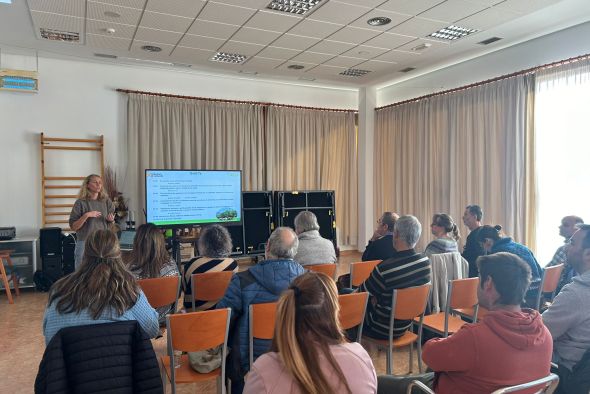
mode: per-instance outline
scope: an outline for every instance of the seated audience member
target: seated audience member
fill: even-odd
[[[205,227],[201,232],[198,242],[198,251],[200,255],[183,264],[182,285],[184,296],[184,307],[188,310],[192,310],[192,283],[191,278],[193,274],[211,272],[231,271],[238,272],[238,264],[233,258],[229,257],[233,248],[231,237],[227,229],[221,225],[213,224]],[[196,300],[195,305],[196,311],[201,311],[215,308],[215,302],[200,301]]]
[[[481,221],[483,217],[483,212],[480,206],[476,205],[468,205],[466,208],[462,218],[465,225],[470,231],[466,239],[462,255],[468,262],[469,266],[469,277],[478,277],[476,260],[480,256],[484,255],[485,252],[478,240],[478,235],[479,231],[483,225]]]
[[[153,338],[159,334],[158,314],[149,304],[145,296],[137,284],[133,276],[125,267],[122,261],[118,241],[115,234],[108,230],[97,230],[87,237],[82,263],[75,272],[59,280],[52,286],[44,317],[43,328],[46,344],[50,342],[51,338],[62,328],[67,327],[130,320],[137,320],[147,335]]]
[[[434,236],[436,236],[436,239],[429,243],[426,248],[424,254],[430,257],[430,255],[443,253],[458,252],[458,247],[457,242],[460,238],[458,227],[450,216],[444,213],[434,214],[431,226],[431,231]]]
[[[543,271],[532,252],[525,246],[515,242],[509,237],[505,237],[501,235],[502,226],[498,225],[494,227],[487,225],[483,225],[478,234],[478,239],[486,253],[491,254],[502,252],[507,252],[512,253],[520,257],[528,264],[531,269],[532,278],[530,286],[525,297],[527,305],[533,305],[536,300],[536,296],[539,288],[541,277]]]
[[[320,228],[315,215],[309,211],[303,211],[298,214],[294,220],[295,231],[299,239],[299,244],[297,254],[294,259],[303,266],[307,265],[335,263],[337,260],[335,250],[333,243],[329,240],[321,237],[319,233]]]
[[[223,299],[218,303],[217,308],[232,308],[229,345],[231,349],[227,364],[227,373],[232,382],[232,393],[241,393],[243,389],[243,378],[249,369],[249,344],[248,340],[249,326],[249,306],[253,304],[273,302],[277,301],[280,295],[290,284],[295,278],[305,272],[304,268],[293,259],[297,252],[298,244],[298,238],[294,231],[286,227],[277,227],[270,236],[266,246],[265,253],[266,259],[247,270],[234,275]],[[270,344],[268,340],[254,340],[254,359],[268,350]]]
[[[431,274],[431,266],[428,257],[416,252],[414,248],[420,237],[421,231],[421,223],[413,216],[402,216],[396,221],[393,233],[393,241],[396,252],[392,257],[379,263],[373,270],[369,278],[360,286],[359,290],[370,292],[370,298],[368,303],[363,334],[378,339],[387,339],[389,334],[389,325],[391,306],[391,299],[393,290],[421,285],[430,282]],[[400,337],[411,327],[412,321],[396,320],[394,324],[394,337]]]
[[[557,295],[552,304],[542,315],[544,323],[548,328],[553,338],[554,352],[554,360],[559,365],[560,369],[564,367],[571,371],[582,358],[585,352],[590,349],[590,225],[578,225],[579,229],[571,238],[567,251],[567,261],[578,274],[571,283],[563,287],[562,291]]]
[[[559,293],[565,284],[570,283],[574,275],[576,274],[571,266],[567,262],[567,255],[566,253],[569,240],[577,229],[575,225],[583,224],[583,219],[577,216],[567,216],[563,218],[559,227],[559,235],[564,237],[565,244],[559,247],[556,251],[551,261],[547,266],[553,266],[561,264],[564,264],[564,266],[556,293]]]
[[[531,271],[528,265],[520,258],[513,254],[501,252],[493,255],[480,257],[478,261],[480,276],[480,285],[478,289],[479,304],[489,310],[482,322],[464,325],[460,330],[447,338],[430,340],[423,347],[423,360],[437,375],[435,389],[436,394],[453,393],[489,393],[500,388],[539,379],[549,374],[552,349],[551,337],[538,312],[531,309],[521,309],[520,305],[530,283]]]
[[[334,281],[325,274],[309,272],[297,277],[283,294],[278,302],[275,332],[270,351],[258,358],[246,379],[245,393],[320,393],[325,394],[348,393],[377,393],[377,378],[371,358],[360,344],[355,342],[348,343],[343,335],[339,320],[339,309],[338,294]]]
[[[377,260],[385,260],[394,255],[395,251],[393,244],[393,233],[395,222],[400,217],[396,213],[390,212],[384,212],[377,222],[377,226],[362,255],[362,261]]]

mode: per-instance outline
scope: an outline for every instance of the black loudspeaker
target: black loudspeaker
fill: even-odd
[[[243,225],[228,225],[226,227],[230,234],[232,241],[233,246],[231,255],[242,255],[244,252],[244,236]]]
[[[75,251],[76,239],[73,234],[71,234],[62,237],[62,260],[63,274],[67,275],[75,271]]]
[[[243,220],[244,236],[245,254],[260,254],[265,252],[265,245],[274,227],[273,219],[272,200],[272,192],[263,191],[261,192],[243,192],[242,196],[243,200]]]
[[[59,279],[63,276],[62,263],[62,255],[44,255],[43,258],[43,272],[46,276],[55,281]]]
[[[57,227],[48,227],[40,229],[40,248],[41,256],[49,256],[60,255],[61,257],[62,251],[62,232],[61,228]]]

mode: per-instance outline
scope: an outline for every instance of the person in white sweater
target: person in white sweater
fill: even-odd
[[[319,233],[320,226],[315,215],[309,211],[303,211],[298,214],[294,220],[295,231],[299,239],[299,248],[294,260],[304,266],[309,265],[335,263],[337,259],[333,243],[329,240],[322,237]]]

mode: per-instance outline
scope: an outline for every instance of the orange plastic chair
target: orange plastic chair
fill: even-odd
[[[558,286],[564,266],[564,264],[560,264],[553,266],[547,267],[545,268],[542,276],[535,307],[539,312],[541,309],[541,301],[543,298],[543,294],[550,293],[550,297],[549,302],[552,301]]]
[[[277,302],[270,303],[252,304],[249,307],[249,364],[251,369],[254,362],[254,338],[270,340],[274,335],[276,320]]]
[[[164,277],[138,280],[137,282],[144,293],[149,303],[154,309],[173,304],[173,313],[176,312],[176,308],[179,296],[180,284],[180,276],[171,276],[167,277]]]
[[[369,260],[371,261],[356,262],[350,263],[350,287],[352,288],[360,286],[370,275],[373,270],[382,260]]]
[[[467,278],[465,279],[450,280],[448,283],[448,289],[446,307],[444,312],[434,314],[425,316],[423,320],[423,324],[426,329],[433,331],[446,338],[449,335],[459,330],[466,322],[459,317],[453,315],[457,309],[461,309],[472,308],[474,314],[469,318],[473,321],[477,321],[478,309],[477,287],[479,286],[479,278]]]
[[[225,379],[227,344],[231,312],[230,308],[173,315],[166,316],[167,334],[167,356],[162,356],[162,378],[165,387],[166,380],[172,384],[172,394],[176,394],[176,384],[193,383],[216,379],[222,393],[226,394]],[[199,373],[192,369],[187,354],[180,356],[180,365],[176,365],[174,351],[192,352],[214,348],[222,344],[221,367],[209,373]]]
[[[14,303],[13,299],[9,285],[9,280],[4,266],[4,262],[6,262],[7,266],[11,268],[11,280],[13,284],[16,296],[20,296],[20,291],[18,285],[18,278],[13,265],[10,255],[15,250],[0,250],[0,274],[2,282],[6,292],[9,304],[13,304]]]
[[[191,275],[191,292],[192,310],[195,311],[195,300],[204,301],[208,301],[216,303],[220,301],[224,296],[233,274],[233,271],[220,271],[218,272],[197,273]]]
[[[310,270],[311,271],[324,273],[334,279],[336,279],[336,272],[337,266],[334,262],[329,264],[322,264],[308,265],[303,268],[305,268]]]
[[[357,337],[356,341],[360,343],[366,311],[369,294],[366,292],[357,292],[359,293],[343,294],[338,296],[340,308],[339,317],[341,328],[345,330],[358,327]]]
[[[458,308],[453,310],[462,317],[464,317],[468,319],[473,322],[473,317],[475,313],[474,308]],[[485,308],[480,305],[478,305],[477,317],[477,321],[481,321],[489,312],[489,310]]]
[[[389,325],[389,339],[385,341],[364,336],[364,338],[387,350],[387,357],[386,372],[388,375],[392,374],[393,368],[393,348],[398,348],[410,345],[409,360],[410,373],[412,373],[413,367],[413,344],[417,342],[419,371],[422,372],[422,350],[421,346],[422,338],[422,329],[425,310],[427,305],[431,288],[431,283],[419,286],[393,290],[392,303]],[[415,334],[411,329],[405,332],[401,337],[393,338],[393,334],[394,320],[413,320],[418,322],[418,334]]]

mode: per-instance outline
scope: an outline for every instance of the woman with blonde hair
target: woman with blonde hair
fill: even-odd
[[[458,245],[457,243],[460,238],[459,228],[450,215],[443,213],[438,213],[433,216],[431,227],[431,233],[437,238],[429,243],[426,248],[424,253],[428,256],[435,254],[458,252]]]
[[[375,370],[370,357],[362,346],[356,342],[348,343],[341,329],[339,321],[339,306],[337,289],[334,280],[322,273],[309,272],[297,277],[283,294],[278,302],[275,330],[271,351],[258,358],[247,377],[244,393],[299,393],[322,394],[351,393],[377,393],[377,380]]]
[[[85,242],[91,233],[97,230],[104,229],[108,229],[110,223],[114,222],[115,214],[115,209],[114,205],[107,195],[103,188],[103,183],[101,177],[95,174],[90,174],[84,180],[78,194],[78,198],[75,202],[70,214],[69,223],[70,228],[76,232],[75,261],[75,267],[77,270],[81,262],[84,251]]]
[[[51,339],[61,328],[119,321],[137,320],[144,331],[152,338],[159,334],[158,316],[137,284],[133,276],[125,267],[121,259],[120,249],[116,235],[108,230],[98,230],[90,234],[86,242],[83,259],[78,270],[56,282],[51,289],[43,323],[44,336],[47,345]]]

